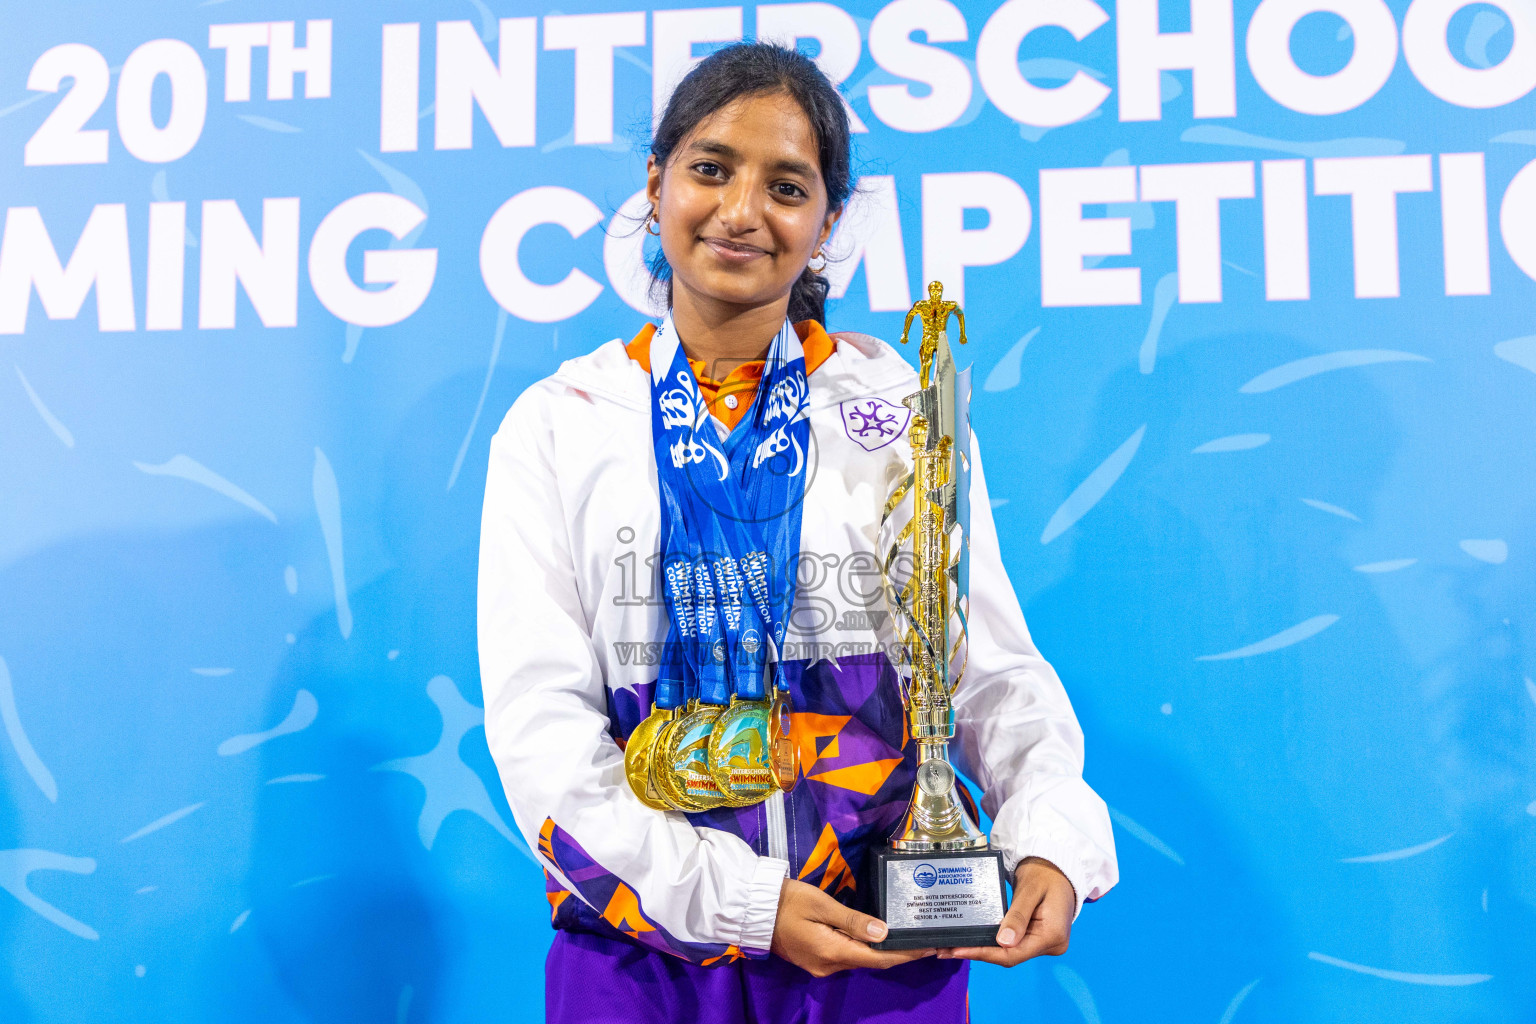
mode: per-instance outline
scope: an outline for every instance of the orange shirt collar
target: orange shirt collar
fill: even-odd
[[[818,321],[811,319],[795,323],[794,327],[803,347],[807,375],[815,371],[831,354],[836,344]],[[650,341],[658,326],[652,323],[646,323],[626,347],[627,354],[647,372],[651,371],[649,360]],[[763,359],[740,364],[726,379],[750,377],[755,380],[761,376]],[[704,367],[702,361],[689,360],[697,377]]]
[[[754,402],[765,363],[763,359],[743,363],[731,370],[722,381],[704,377],[705,365],[703,361],[690,359],[689,363],[709,412],[732,430],[745,416]],[[811,319],[798,322],[794,326],[803,348],[807,376],[829,357],[836,344],[818,321]],[[657,328],[655,324],[647,323],[626,347],[627,354],[649,374],[650,370],[649,355],[651,341]]]

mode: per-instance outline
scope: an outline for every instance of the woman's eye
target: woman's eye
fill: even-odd
[[[797,198],[806,195],[803,189],[799,186],[789,182],[780,182],[774,186],[775,190],[785,197]]]
[[[721,168],[717,165],[709,162],[702,162],[694,165],[694,169],[707,177],[714,177],[719,176]]]

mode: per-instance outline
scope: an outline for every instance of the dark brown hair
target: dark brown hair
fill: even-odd
[[[849,121],[840,94],[811,59],[794,50],[766,42],[732,44],[713,53],[694,67],[673,92],[652,138],[650,152],[664,168],[676,146],[706,118],[740,97],[780,93],[790,96],[802,109],[816,138],[822,179],[826,186],[829,210],[842,210],[853,190]],[[829,281],[807,267],[792,286],[787,317],[793,322],[808,319],[824,321]],[[653,296],[661,290],[670,308],[672,293],[672,269],[660,249],[649,262]]]

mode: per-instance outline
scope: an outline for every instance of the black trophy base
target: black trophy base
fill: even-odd
[[[875,854],[871,889],[874,900],[873,914],[888,924],[888,938],[872,947],[883,950],[996,946],[996,934],[1007,909],[1007,879],[1001,852],[989,849],[948,852],[906,852],[884,849]]]

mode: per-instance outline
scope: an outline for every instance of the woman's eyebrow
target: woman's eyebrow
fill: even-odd
[[[692,143],[688,148],[733,160],[741,160],[741,154],[735,148],[724,142],[715,139],[703,138]],[[772,170],[797,174],[813,179],[818,177],[815,167],[804,161],[789,159],[778,159],[772,166]]]

